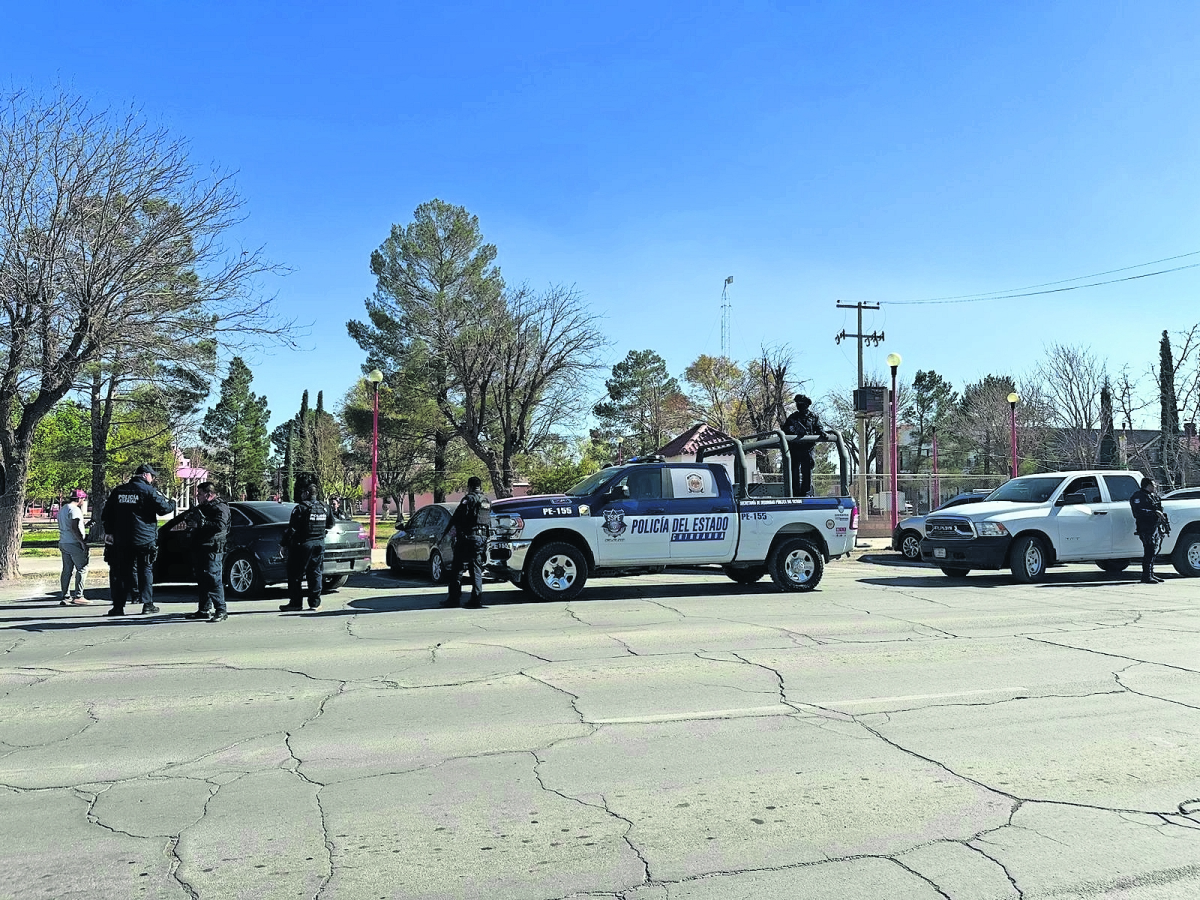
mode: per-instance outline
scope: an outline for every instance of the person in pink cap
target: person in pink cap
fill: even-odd
[[[84,520],[80,502],[88,497],[84,491],[76,489],[69,492],[67,500],[58,511],[57,518],[60,533],[59,546],[62,557],[62,568],[60,582],[62,594],[59,605],[90,605],[83,592],[88,570],[89,554],[82,526]],[[74,592],[68,591],[74,574]]]

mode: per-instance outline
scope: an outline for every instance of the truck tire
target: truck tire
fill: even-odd
[[[768,569],[772,579],[778,588],[783,591],[807,592],[813,590],[820,581],[823,574],[824,559],[822,553],[810,542],[802,538],[792,538],[780,542],[773,551],[768,561]]]
[[[1171,563],[1179,574],[1188,577],[1200,577],[1200,531],[1193,530],[1186,533],[1180,538],[1171,555]]]
[[[333,575],[323,576],[322,585],[322,593],[326,593],[340,589],[348,582],[349,574]]]
[[[1108,559],[1110,560],[1097,560],[1096,565],[1102,570],[1107,573],[1115,574],[1124,571],[1130,564],[1129,560]]]
[[[952,567],[941,567],[941,571],[948,577],[955,578],[965,578],[969,573],[971,569]]]
[[[744,585],[749,585],[758,582],[767,572],[767,568],[764,564],[755,566],[743,567],[725,566],[723,570],[726,575],[737,584]]]
[[[529,559],[523,580],[531,592],[539,601],[570,601],[581,593],[588,577],[588,568],[586,559],[581,551],[573,545],[563,542],[551,542],[540,547]]]
[[[1014,542],[1010,551],[1010,569],[1016,581],[1026,584],[1036,583],[1044,580],[1048,559],[1048,552],[1044,543],[1038,536],[1026,535],[1019,538]]]
[[[920,562],[921,558],[920,543],[922,539],[922,535],[915,531],[909,530],[904,530],[900,537],[900,552],[904,559],[914,562]]]

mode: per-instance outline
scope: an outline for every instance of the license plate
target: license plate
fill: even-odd
[[[946,558],[946,548],[934,548],[933,553],[934,558]]]
[[[490,543],[490,548],[495,549],[511,550],[512,546],[510,542],[494,541]]]

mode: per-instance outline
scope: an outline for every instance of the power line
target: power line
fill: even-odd
[[[904,301],[879,301],[893,305],[937,304],[956,302],[980,302],[988,300],[1017,299],[1017,298],[1104,285],[1175,272],[1200,266],[1200,263],[1192,264],[1123,278],[1091,283],[1053,290],[1038,290],[1042,288],[1050,288],[1076,281],[1095,278],[1200,255],[1200,250],[1143,263],[1066,279],[1005,290]]]
[[[970,303],[1017,299],[1065,292],[1147,278],[1200,267],[1200,262],[1187,265],[1120,278],[1044,290],[1013,293],[999,293],[992,295],[966,295],[960,298],[931,299],[907,301],[877,301],[883,304],[892,305],[934,305],[958,303]],[[1137,266],[1112,271],[1126,271]],[[1064,282],[1054,282],[1051,284],[1060,284]]]

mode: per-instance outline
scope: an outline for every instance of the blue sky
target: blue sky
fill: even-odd
[[[1200,5],[1187,2],[959,2],[476,4],[357,3],[348,11],[317,3],[25,4],[5,12],[7,75],[14,87],[65,86],[100,105],[138,103],[149,117],[190,140],[195,160],[234,171],[248,216],[235,237],[293,271],[263,284],[283,313],[314,324],[304,352],[275,352],[250,360],[277,422],[293,413],[304,387],[334,403],[360,374],[361,353],[344,330],[373,288],[368,254],[421,203],[436,196],[477,213],[509,283],[572,284],[603,319],[611,365],[633,349],[655,349],[678,375],[699,353],[720,353],[721,284],[732,274],[732,351],[738,359],[753,356],[761,344],[788,344],[814,396],[855,381],[855,348],[832,337],[855,322],[836,302],[884,302],[864,323],[888,335],[883,347],[867,350],[867,369],[883,370],[888,352],[903,354],[902,376],[933,368],[960,386],[991,372],[1027,372],[1051,342],[1089,347],[1112,367],[1142,372],[1156,361],[1158,334],[1200,322],[1200,268],[1106,287],[1006,302],[889,306],[890,302],[1018,288],[1200,250],[1200,93]]]

